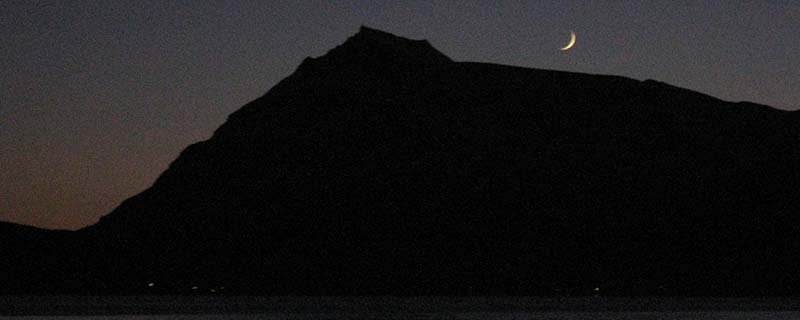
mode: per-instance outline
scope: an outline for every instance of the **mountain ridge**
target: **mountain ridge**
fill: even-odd
[[[798,122],[784,114],[745,104],[726,102],[704,94],[654,81],[469,62],[454,62],[423,41],[406,39],[365,27],[322,57],[306,59],[294,73],[231,115],[209,139],[188,146],[150,188],[126,200],[96,224],[74,232],[63,260],[75,261],[60,276],[65,291],[192,293],[189,287],[223,286],[237,293],[325,295],[527,295],[594,294],[595,287],[614,295],[695,294],[795,294],[792,257],[796,257],[793,209],[800,208],[797,191],[783,187],[798,182]],[[43,291],[42,284],[25,284],[24,272],[38,262],[31,260],[15,271],[16,290]]]

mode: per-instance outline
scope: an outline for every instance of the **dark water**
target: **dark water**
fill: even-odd
[[[558,312],[556,313],[514,313],[504,314],[500,313],[446,314],[392,314],[388,315],[376,314],[342,315],[318,314],[303,314],[281,315],[269,314],[259,315],[255,314],[251,315],[166,315],[132,316],[128,315],[114,316],[70,316],[64,317],[44,316],[22,317],[22,319],[101,319],[136,320],[151,319],[155,320],[168,319],[491,319],[588,319],[732,319],[800,319],[800,312],[715,312],[711,313],[697,312],[689,312],[667,313],[659,312],[601,313],[580,313]]]
[[[155,296],[76,297],[72,296],[40,297],[0,297],[0,316],[28,319],[260,319],[800,319],[800,299],[776,298],[721,299],[701,298],[603,298],[599,297],[579,298],[458,298],[428,297],[406,298],[381,297],[357,298],[309,297],[191,297]]]

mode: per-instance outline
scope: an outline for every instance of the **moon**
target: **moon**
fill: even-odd
[[[574,31],[571,31],[571,38],[568,44],[564,47],[559,49],[559,50],[564,51],[568,50],[573,47],[576,41],[576,35]]]

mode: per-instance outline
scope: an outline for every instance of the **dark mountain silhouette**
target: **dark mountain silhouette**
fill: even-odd
[[[1,224],[4,256],[0,278],[7,292],[189,293],[210,288],[232,293],[328,295],[503,295],[609,294],[614,295],[787,295],[800,293],[798,213],[800,209],[800,114],[749,103],[732,103],[656,81],[453,61],[424,41],[410,40],[365,27],[322,57],[305,59],[298,69],[268,92],[231,115],[209,140],[189,145],[149,189],[129,199],[94,225],[75,232],[51,232]]]

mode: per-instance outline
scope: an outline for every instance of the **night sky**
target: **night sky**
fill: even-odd
[[[436,5],[426,1],[240,1],[52,1],[0,1],[0,216],[0,220],[51,228],[75,229],[94,223],[123,200],[147,188],[186,145],[208,138],[233,110],[262,95],[277,82],[292,73],[306,56],[321,56],[365,25],[414,39],[428,39],[432,45],[456,61],[475,61],[659,80],[731,101],[750,101],[785,109],[800,109],[800,1],[687,1],[678,6],[675,1],[438,1]],[[570,51],[559,51],[569,40],[571,29],[577,34],[577,42]]]

